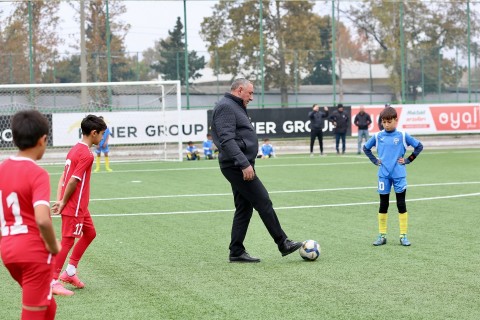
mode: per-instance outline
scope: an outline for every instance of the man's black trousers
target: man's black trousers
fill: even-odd
[[[313,153],[313,151],[315,140],[318,137],[320,148],[320,152],[323,153],[323,133],[322,129],[313,129],[312,127],[311,131],[310,146],[310,153]]]
[[[230,167],[226,168],[221,168],[222,173],[231,185],[234,198],[234,202],[236,210],[234,215],[231,233],[230,256],[240,256],[245,250],[243,243],[248,229],[249,223],[253,213],[253,209],[257,210],[263,222],[271,236],[277,245],[281,245],[287,237],[282,228],[275,212],[267,190],[257,176],[251,181],[247,181],[243,180],[243,173],[241,169],[237,167]]]

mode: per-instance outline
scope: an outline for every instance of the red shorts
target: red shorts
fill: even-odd
[[[22,304],[26,306],[39,307],[44,306],[48,306],[51,304],[52,296],[52,282],[55,265],[54,258],[49,264],[45,263],[26,262],[22,263],[11,263],[5,265],[14,279],[19,283],[22,288]]]
[[[79,238],[82,236],[83,230],[88,229],[94,229],[93,221],[89,213],[81,217],[62,215],[62,237],[72,237]]]

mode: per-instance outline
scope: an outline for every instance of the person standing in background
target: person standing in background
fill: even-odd
[[[348,128],[350,120],[348,116],[344,111],[343,104],[338,104],[337,109],[329,118],[334,126],[334,130],[336,142],[336,151],[339,155],[339,144],[340,138],[342,141],[342,154],[344,154],[346,149],[346,135]]]
[[[361,144],[364,137],[365,141],[366,142],[369,138],[368,127],[372,122],[371,118],[369,114],[365,112],[365,110],[364,106],[360,106],[359,111],[359,113],[355,116],[354,120],[354,124],[358,127],[358,145],[357,154],[361,154]]]
[[[104,153],[105,163],[105,168],[107,172],[111,172],[114,171],[110,168],[109,161],[109,139],[111,132],[109,128],[107,127],[102,137],[102,139],[98,145],[95,149],[95,153],[97,154],[96,161],[96,167],[94,171],[95,172],[99,172],[100,170],[101,155],[102,151]],[[104,119],[101,115],[99,118]]]
[[[320,155],[323,155],[323,133],[324,123],[328,116],[328,108],[324,107],[322,111],[317,104],[312,105],[313,110],[309,112],[308,116],[311,122],[310,127],[311,127],[310,148],[310,155],[312,158],[314,154],[313,151],[315,140],[317,137],[319,141],[320,151]]]

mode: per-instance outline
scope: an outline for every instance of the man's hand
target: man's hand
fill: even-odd
[[[403,157],[401,157],[398,159],[398,163],[402,165],[408,164],[407,163]]]
[[[60,214],[63,209],[65,205],[62,201],[57,201],[57,202],[53,204],[51,211],[52,211],[52,214],[56,215]]]
[[[381,159],[377,159],[377,161],[376,165],[379,166],[382,164],[382,163]]]
[[[62,248],[61,243],[57,238],[56,242],[56,246],[52,248],[47,244],[45,244],[47,251],[55,255],[59,253],[61,250]]]
[[[250,181],[254,179],[255,175],[255,171],[254,171],[252,166],[251,165],[244,169],[242,169],[243,175],[243,179],[246,181]]]

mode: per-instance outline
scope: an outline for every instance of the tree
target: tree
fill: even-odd
[[[294,85],[294,79],[304,73],[310,74],[313,69],[318,75],[309,77],[308,82],[325,81],[324,73],[331,73],[332,69],[328,59],[329,51],[323,50],[331,45],[322,42],[321,32],[329,24],[329,19],[321,17],[313,12],[314,1],[263,1],[263,35],[264,51],[261,53],[260,40],[259,1],[229,1],[223,0],[214,6],[212,15],[203,19],[200,34],[207,43],[210,54],[218,58],[214,63],[224,72],[259,79],[261,71],[260,60],[260,55],[263,54],[264,66],[264,81],[266,89],[272,86],[280,88],[282,107],[288,107],[288,92]]]
[[[358,6],[351,6],[348,15],[358,30],[379,47],[377,54],[391,71],[390,78],[390,84],[396,95],[397,100],[401,101],[401,79],[402,67],[401,63],[400,10],[403,5],[403,30],[406,53],[404,57],[407,66],[405,69],[407,86],[417,87],[421,82],[419,70],[424,69],[425,82],[429,83],[422,90],[431,91],[440,86],[449,86],[456,85],[455,74],[460,71],[455,69],[454,60],[440,56],[440,65],[437,61],[442,50],[447,50],[457,47],[464,50],[467,46],[465,32],[467,28],[466,1],[458,1],[435,3],[436,2],[407,1],[365,0]],[[477,11],[471,10],[471,30],[476,31],[479,23]],[[441,83],[439,83],[438,70],[442,73]]]
[[[50,70],[51,74],[55,74],[54,80],[48,82],[71,83],[76,83],[81,82],[79,70],[80,70],[80,55],[73,55],[72,56],[66,57],[58,61],[55,65],[55,72],[52,70]]]
[[[158,52],[156,60],[152,61],[151,67],[163,76],[165,80],[181,80],[182,83],[186,83],[185,74],[185,60],[184,56],[185,52],[184,33],[182,32],[183,28],[180,17],[177,17],[176,25],[172,31],[168,31],[169,36],[165,39],[162,39],[155,44],[155,51]],[[190,79],[196,79],[202,76],[198,71],[204,68],[206,63],[204,57],[198,57],[196,51],[188,51],[188,59],[189,75]]]
[[[5,56],[0,61],[0,67],[4,70],[9,70],[1,78],[2,82],[7,83],[29,83],[30,79],[29,64],[30,64],[29,29],[29,5],[31,10],[32,50],[33,55],[31,60],[34,73],[34,82],[41,82],[44,74],[47,69],[52,67],[57,53],[57,48],[61,41],[56,31],[58,26],[59,20],[58,13],[60,0],[55,0],[47,1],[40,0],[36,1],[20,1],[12,3],[13,11],[4,21],[0,39],[0,47],[2,52]]]
[[[86,44],[89,81],[98,82],[104,82],[108,81],[107,54],[106,4],[104,0],[92,0],[88,1],[86,19]],[[109,0],[110,51],[111,57],[111,81],[122,81],[134,79],[134,72],[131,68],[126,52],[124,41],[126,35],[131,27],[120,20],[120,16],[126,12],[126,7],[121,1]]]

